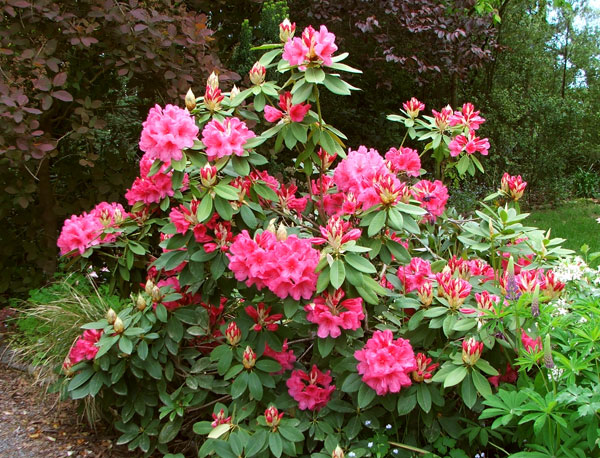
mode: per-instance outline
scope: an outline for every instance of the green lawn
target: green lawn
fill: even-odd
[[[578,200],[565,203],[551,209],[534,210],[526,221],[526,224],[544,229],[552,228],[551,235],[553,237],[565,238],[564,247],[575,251],[580,255],[580,249],[583,244],[587,244],[590,248],[590,252],[600,251],[600,225],[596,220],[600,215],[600,205],[589,200]]]

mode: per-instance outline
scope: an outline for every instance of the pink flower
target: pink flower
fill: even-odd
[[[305,306],[304,309],[307,313],[307,320],[318,325],[317,335],[321,338],[325,338],[329,336],[336,338],[342,334],[340,328],[348,330],[355,330],[360,328],[364,315],[362,305],[362,298],[357,298],[342,300],[345,294],[342,289],[339,289],[331,295],[326,291],[320,296],[314,299],[313,302]]]
[[[214,428],[222,424],[226,424],[230,423],[231,419],[231,416],[226,417],[224,410],[225,409],[220,409],[220,410],[217,414],[213,413],[212,414],[213,421],[210,425]]]
[[[457,110],[450,118],[449,122],[450,126],[460,125],[473,131],[478,129],[481,124],[485,122],[485,119],[479,116],[479,111],[475,111],[473,104],[469,103],[465,103],[462,108],[462,112]]]
[[[224,98],[221,91],[218,87],[218,79],[217,81],[217,85],[211,87],[211,84],[207,84],[204,96],[204,103],[209,111],[218,111],[220,108],[220,104]]]
[[[342,219],[338,216],[332,216],[325,227],[320,226],[320,231],[323,237],[312,238],[312,243],[318,245],[328,243],[330,247],[337,251],[346,243],[350,241],[357,240],[361,235],[361,230],[356,228],[352,228],[352,224]]]
[[[418,353],[416,356],[417,369],[412,372],[412,376],[413,380],[417,382],[422,382],[431,379],[435,370],[439,367],[439,363],[432,363],[432,359],[427,357],[424,353]]]
[[[500,374],[495,376],[488,377],[488,381],[495,387],[498,388],[500,382],[509,383],[515,383],[518,378],[518,372],[507,362],[506,370],[504,374]]]
[[[327,405],[330,399],[331,395],[335,389],[335,385],[331,385],[332,379],[330,375],[330,371],[323,373],[314,364],[309,374],[301,370],[295,370],[286,382],[289,395],[297,401],[299,410],[319,410]]]
[[[64,255],[76,249],[81,254],[91,247],[107,241],[100,238],[104,230],[104,226],[99,218],[93,215],[84,212],[82,215],[72,215],[69,219],[65,220],[62,230],[57,242],[61,255]],[[109,234],[115,238],[115,234]]]
[[[453,112],[452,108],[448,105],[439,112],[435,111],[437,110],[432,110],[432,114],[434,115],[434,121],[436,126],[439,130],[443,132],[448,128],[449,124],[450,117],[452,116]]]
[[[281,366],[281,370],[273,374],[281,374],[288,370],[292,370],[296,358],[292,350],[288,350],[288,346],[287,339],[284,339],[282,346],[282,350],[278,352],[272,349],[265,343],[265,349],[263,355],[271,358],[277,361]]]
[[[283,318],[283,314],[276,314],[270,315],[271,309],[273,307],[265,307],[265,304],[261,302],[255,307],[250,305],[245,308],[246,313],[253,319],[256,324],[254,325],[253,329],[258,332],[264,328],[269,331],[276,331],[279,326],[276,322]]]
[[[505,172],[501,180],[501,186],[500,190],[506,195],[511,197],[515,201],[519,200],[523,195],[525,189],[527,185],[527,182],[523,181],[520,175],[516,176],[512,176]]]
[[[426,180],[421,180],[412,187],[411,191],[413,196],[417,201],[421,202],[421,206],[425,208],[429,213],[426,219],[433,221],[444,212],[446,203],[449,197],[447,189],[438,179],[434,182]]]
[[[212,161],[234,154],[241,157],[244,153],[243,147],[247,140],[256,136],[253,132],[248,129],[245,123],[237,118],[233,117],[225,119],[223,122],[214,119],[205,125],[202,134],[202,141],[206,147],[206,152],[209,160]]]
[[[278,106],[284,111],[281,111],[269,105],[265,106],[264,110],[265,114],[265,119],[270,122],[276,122],[282,118],[284,118],[284,122],[288,123],[291,122],[302,122],[304,118],[312,106],[307,103],[292,104],[292,93],[288,91],[281,94],[280,93]]]
[[[386,153],[385,158],[388,164],[389,169],[395,173],[405,172],[407,176],[417,177],[420,175],[421,163],[419,155],[417,151],[409,148],[400,147],[400,149],[392,148]]]
[[[487,291],[483,291],[483,292],[475,294],[475,298],[477,303],[478,308],[482,315],[486,311],[490,312],[495,313],[495,307],[499,304],[500,300],[499,296],[492,294]]]
[[[442,293],[447,300],[450,308],[455,310],[463,304],[465,300],[470,294],[472,288],[469,282],[459,277],[452,277],[448,278],[439,274],[435,277],[438,279],[438,286],[441,287]]]
[[[368,339],[364,348],[353,353],[358,362],[357,369],[362,378],[363,382],[376,391],[377,395],[384,395],[389,392],[396,393],[400,391],[401,387],[411,386],[410,373],[418,369],[414,352],[409,341],[401,338],[394,340],[391,330],[384,331],[375,331],[372,337]]]
[[[90,360],[94,359],[99,349],[96,344],[100,339],[103,333],[103,330],[86,330],[75,342],[63,364],[64,369],[68,369],[74,365],[84,360]]]
[[[521,292],[533,293],[537,284],[541,290],[545,289],[546,277],[545,277],[543,269],[533,269],[531,270],[522,270],[516,277],[516,281],[519,288]]]
[[[483,350],[483,342],[479,342],[473,337],[464,340],[462,344],[462,359],[464,363],[471,366],[475,365],[480,358]]]
[[[301,38],[292,38],[288,40],[284,46],[283,59],[287,60],[291,66],[299,66],[299,70],[305,71],[306,65],[311,63],[320,64],[324,66],[330,66],[332,63],[331,55],[338,49],[334,42],[335,40],[335,35],[327,30],[326,26],[321,25],[319,31],[315,31],[312,26],[308,26],[303,32]]]
[[[159,159],[164,162],[169,164],[171,160],[179,161],[182,157],[182,150],[193,146],[198,134],[199,130],[194,121],[193,117],[185,110],[170,104],[163,109],[158,105],[150,109],[147,119],[143,124],[143,128],[139,145],[140,149],[148,154],[151,159]]]
[[[408,101],[403,103],[403,109],[407,112],[408,116],[414,119],[418,116],[419,112],[425,110],[425,104],[424,104],[414,97],[413,97]]]
[[[522,330],[521,339],[523,345],[525,349],[528,353],[534,353],[541,352],[543,347],[542,346],[542,341],[540,336],[536,339],[531,338],[524,330]]]
[[[452,140],[448,146],[452,157],[458,156],[461,152],[465,151],[469,154],[472,154],[478,151],[483,155],[488,155],[488,151],[490,147],[489,141],[486,138],[482,139],[474,136],[474,131],[470,131],[468,137],[462,134],[458,135]]]
[[[551,270],[547,270],[545,277],[545,283],[544,292],[552,298],[558,297],[565,288],[565,283],[561,282],[556,278],[554,272]]]
[[[125,195],[130,206],[140,201],[148,205],[152,203],[160,203],[166,196],[170,197],[174,195],[174,190],[172,184],[172,172],[164,173],[168,166],[166,163],[161,166],[158,172],[149,177],[149,174],[154,161],[147,153],[140,159],[140,177],[136,178],[132,186]],[[187,189],[188,177],[186,173],[182,183],[182,190]]]
[[[398,266],[397,275],[399,279],[403,284],[405,289],[405,293],[408,293],[417,290],[426,283],[427,283],[429,279],[433,277],[431,269],[431,265],[429,261],[416,257],[411,259],[409,265],[405,266]]]
[[[297,300],[301,298],[310,299],[316,288],[317,275],[315,269],[319,261],[320,253],[312,247],[310,241],[306,239],[300,239],[295,235],[290,235],[284,240],[279,241],[275,235],[268,231],[256,235],[255,239],[250,238],[248,232],[244,230],[235,239],[230,248],[228,255],[230,261],[229,269],[233,271],[237,280],[246,282],[247,286],[255,285],[259,290],[266,286],[270,290],[282,299],[290,296]]]

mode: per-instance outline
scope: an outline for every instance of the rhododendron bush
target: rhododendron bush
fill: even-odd
[[[527,184],[519,177],[504,177],[493,204],[464,219],[446,208],[449,192],[443,183],[421,168],[421,155],[432,152],[439,162],[462,173],[484,170],[477,154],[488,155],[489,144],[478,132],[484,120],[470,102],[455,110],[447,106],[426,117],[424,103],[412,98],[393,119],[405,123],[411,147],[400,142],[385,153],[368,146],[346,144],[346,137],[321,115],[320,96],[324,90],[343,96],[355,89],[341,75],[359,71],[343,63],[332,33],[324,26],[306,28],[295,38],[294,24],[282,23],[283,43],[262,46],[267,51],[251,71],[252,88],[222,92],[217,75],[211,75],[202,98],[188,92],[184,108],[171,105],[151,108],[142,130],[140,173],[125,195],[129,208],[102,202],[91,213],[68,218],[59,239],[60,251],[75,262],[107,268],[121,292],[133,291],[131,307],[87,326],[65,361],[65,393],[75,400],[91,396],[121,434],[118,442],[147,453],[184,450],[202,456],[357,456],[432,452],[440,438],[451,438],[467,450],[489,450],[492,438],[502,444],[501,434],[487,431],[479,416],[495,385],[514,382],[518,356],[546,350],[529,307],[560,296],[563,286],[549,267],[565,251],[544,232],[523,225],[517,202]],[[284,147],[296,152],[294,181],[284,182],[268,173],[268,165]]]

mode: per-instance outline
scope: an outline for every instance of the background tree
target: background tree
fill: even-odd
[[[177,100],[192,86],[201,89],[208,74],[215,69],[220,70],[222,80],[237,78],[236,74],[223,70],[215,52],[213,32],[209,27],[210,18],[207,14],[192,10],[184,3],[171,0],[128,0],[54,2],[47,0],[6,0],[0,7],[0,115],[3,120],[0,126],[0,180],[6,193],[0,201],[0,215],[6,223],[0,236],[3,247],[2,271],[13,273],[2,277],[0,291],[15,283],[24,286],[38,282],[42,271],[49,276],[56,268],[56,235],[63,217],[88,205],[85,200],[97,201],[110,195],[112,186],[121,194],[136,173],[134,162],[139,127],[130,121],[146,111],[151,100]]]

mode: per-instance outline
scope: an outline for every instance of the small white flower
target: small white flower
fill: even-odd
[[[391,424],[387,424],[385,428],[388,430],[392,429],[392,425]]]
[[[392,450],[393,455],[394,454],[398,454],[399,452],[399,450],[395,448],[395,449]]]
[[[371,421],[369,420],[367,420],[364,422],[365,426],[369,426],[371,425]]]
[[[352,452],[352,451],[348,453],[348,456],[351,458],[355,457],[356,456],[355,452]]]
[[[597,217],[596,222],[600,224],[600,218],[598,218]]]
[[[373,443],[371,440],[370,442],[368,442],[367,446],[369,447],[367,448],[371,448],[373,447]]]

